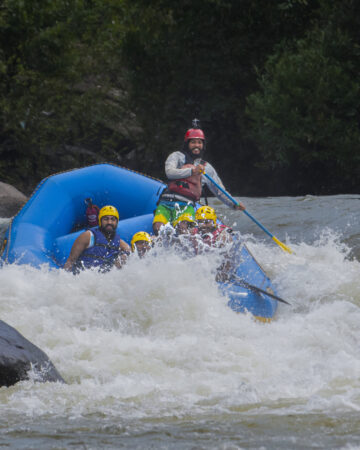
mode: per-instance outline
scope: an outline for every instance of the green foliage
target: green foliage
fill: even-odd
[[[122,2],[113,0],[106,3],[99,0],[50,0],[32,1],[4,0],[0,12],[0,112],[0,160],[0,176],[5,180],[11,181],[20,177],[26,181],[34,183],[31,177],[36,174],[37,181],[55,170],[58,163],[57,154],[53,150],[67,145],[74,146],[86,145],[100,154],[107,154],[106,144],[103,149],[101,135],[117,135],[116,131],[107,129],[106,123],[114,112],[114,104],[109,97],[109,91],[113,88],[109,81],[116,79],[120,60],[116,52],[120,48],[123,30],[121,20]],[[114,19],[115,12],[119,16]]]
[[[333,185],[333,172],[337,173],[337,188],[343,180],[347,189],[352,189],[358,164],[359,82],[360,3],[353,0],[335,2],[328,0],[277,0],[273,2],[258,0],[119,0],[3,0],[0,9],[0,177],[25,189],[33,187],[41,178],[56,171],[105,159],[126,164],[157,176],[163,176],[163,160],[169,152],[180,147],[184,133],[195,115],[200,118],[208,140],[207,159],[215,164],[229,188],[252,193],[274,188],[270,174],[275,169],[281,182],[275,191],[285,193],[292,184],[294,194],[308,187],[312,192],[329,191]],[[127,154],[136,154],[128,160]]]
[[[266,64],[264,73],[259,77],[260,91],[248,97],[248,113],[253,121],[252,136],[261,150],[263,157],[261,163],[262,167],[271,169],[286,168],[294,174],[294,180],[303,191],[308,181],[320,191],[324,182],[328,183],[331,175],[336,190],[343,186],[355,186],[354,168],[359,167],[359,153],[360,141],[358,100],[360,88],[360,81],[354,75],[360,68],[359,57],[360,45],[352,39],[351,35],[330,22],[325,29],[315,28],[309,32],[306,38],[297,41],[295,48],[281,49],[269,58]]]
[[[166,0],[147,2],[136,0],[127,3],[132,25],[128,30],[124,42],[124,51],[127,65],[131,71],[134,101],[139,107],[138,114],[148,133],[147,137],[148,147],[158,154],[158,160],[163,159],[170,149],[179,148],[185,131],[194,116],[199,116],[209,139],[208,158],[230,177],[239,178],[239,173],[246,173],[256,158],[256,153],[246,137],[247,119],[244,114],[246,96],[257,88],[255,66],[261,67],[274,46],[282,41],[283,37],[301,36],[314,7],[295,1],[284,10],[284,2],[268,2],[249,0],[197,0],[177,2]]]

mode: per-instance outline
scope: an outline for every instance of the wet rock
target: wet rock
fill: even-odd
[[[14,187],[6,183],[0,182],[0,217],[5,218],[11,217],[15,215],[25,203],[27,201],[27,197]]]
[[[14,328],[0,320],[0,387],[5,386],[10,386],[18,382],[29,378],[28,372],[32,369],[35,376],[35,380],[41,382],[65,382],[53,364],[45,353],[25,338]]]

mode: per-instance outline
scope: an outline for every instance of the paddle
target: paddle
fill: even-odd
[[[231,280],[229,281],[233,281],[236,283],[233,283],[241,286],[255,291],[266,295],[280,302],[284,303],[288,305],[292,305],[290,303],[283,299],[258,287],[248,283],[242,279],[234,275],[233,275]]]
[[[253,221],[267,234],[285,251],[292,253],[292,251],[290,248],[280,241],[273,235],[257,220],[256,220],[246,209],[242,211]],[[211,182],[228,198],[236,205],[238,205],[238,202],[229,194],[214,180],[207,173],[203,172],[201,173]]]

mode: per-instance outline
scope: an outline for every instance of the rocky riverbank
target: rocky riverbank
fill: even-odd
[[[0,182],[0,217],[5,218],[11,217],[15,215],[19,210],[27,201],[27,197],[16,188],[6,183]]]

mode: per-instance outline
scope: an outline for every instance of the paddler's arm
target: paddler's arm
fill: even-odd
[[[241,202],[240,201],[237,205],[233,205],[233,208],[236,210],[240,210],[242,211],[246,209],[245,205]]]
[[[185,158],[182,152],[177,151],[172,153],[168,156],[165,162],[165,172],[166,176],[169,180],[173,180],[187,178],[192,175],[192,169],[189,167],[185,168],[181,168],[185,163]]]
[[[115,261],[115,268],[116,266],[119,270],[126,262],[127,258],[131,251],[131,247],[124,241],[120,239],[120,242],[119,247],[121,251],[119,258]]]
[[[90,231],[86,231],[84,232],[78,236],[73,245],[69,256],[63,267],[65,270],[70,271],[72,270],[73,265],[77,260],[83,252],[88,247],[90,243],[91,233]]]
[[[202,182],[206,184],[213,194],[218,198],[225,204],[234,209],[239,210],[246,210],[245,206],[241,201],[236,205],[229,199],[210,181],[206,177],[202,176]],[[206,163],[205,169],[209,176],[218,184],[225,190],[226,190],[222,182],[217,173],[210,163]]]
[[[206,168],[205,165],[201,164],[199,164],[195,166],[193,170],[192,168],[192,175],[200,175],[204,172]]]

